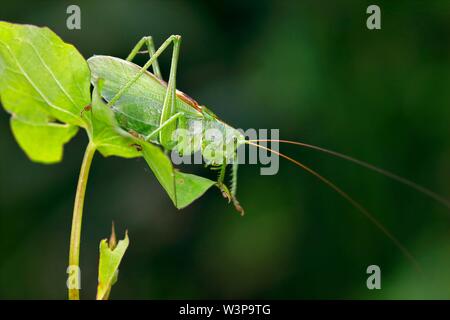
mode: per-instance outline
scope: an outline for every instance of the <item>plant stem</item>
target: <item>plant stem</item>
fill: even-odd
[[[68,296],[70,300],[79,300],[80,276],[81,276],[79,266],[80,239],[81,231],[83,210],[85,195],[89,172],[94,154],[96,149],[94,143],[93,145],[90,141],[86,149],[79,177],[73,213],[71,232],[69,258],[69,278],[67,283],[68,285]]]

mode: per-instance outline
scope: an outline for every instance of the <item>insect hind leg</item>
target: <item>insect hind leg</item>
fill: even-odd
[[[140,40],[135,46],[128,56],[127,56],[126,60],[131,62],[135,57],[137,54],[142,53],[148,53],[150,59],[154,54],[155,56],[155,48],[153,40],[154,39],[150,36],[145,36],[140,39]],[[163,80],[158,61],[156,58],[152,65],[152,68],[154,73],[159,79]],[[147,50],[145,51],[141,51],[142,47],[145,47],[143,46],[147,46]]]
[[[164,42],[156,51],[139,71],[135,74],[133,78],[131,79],[122,87],[120,89],[108,103],[107,106],[108,108],[112,107],[129,88],[140,78],[157,59],[172,42],[176,42],[179,36],[172,35],[167,39]],[[135,50],[138,51],[139,49]]]
[[[177,112],[176,107],[176,101],[177,97],[176,92],[176,82],[177,66],[179,57],[179,53],[181,42],[181,36],[177,35],[172,36],[173,47],[172,56],[169,79],[165,96],[161,115],[160,120],[160,127],[173,116]],[[169,150],[173,147],[174,141],[172,141],[172,136],[173,132],[177,129],[177,121],[174,121],[166,126],[160,130],[159,135],[159,140],[161,145],[168,150]]]

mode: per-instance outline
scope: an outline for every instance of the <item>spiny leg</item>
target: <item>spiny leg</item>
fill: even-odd
[[[218,183],[223,183],[224,181],[226,169],[227,164],[225,160],[225,158],[220,168],[220,171],[218,177]]]
[[[223,197],[227,199],[229,203],[231,200],[231,194],[228,188],[225,184],[224,181],[227,164],[225,160],[225,158],[222,164],[217,170],[219,170],[219,172],[217,180],[217,185],[220,190],[222,193]]]
[[[108,103],[107,106],[109,108],[115,104],[120,98],[148,69],[156,60],[161,54],[172,42],[177,42],[175,41],[181,37],[173,35],[164,41],[164,42],[139,71],[135,74],[133,78],[126,83],[115,95]]]
[[[131,62],[138,53],[143,53],[148,52],[150,59],[155,53],[155,49],[153,39],[151,36],[145,36],[137,43],[126,59],[126,60]],[[158,60],[156,59],[152,65],[152,68],[154,73],[158,78],[162,80],[163,79],[161,73],[159,66]],[[147,51],[140,51],[143,46],[147,45]]]
[[[244,210],[240,204],[236,197],[237,189],[237,182],[238,164],[239,166],[236,155],[235,158],[232,164],[232,169],[231,188],[231,198],[235,207],[238,212],[242,215],[244,214]]]

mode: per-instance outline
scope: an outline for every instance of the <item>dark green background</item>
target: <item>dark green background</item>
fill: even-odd
[[[74,44],[86,58],[94,54],[107,54],[124,58],[141,36],[152,35],[159,44],[171,34],[181,34],[183,38],[179,67],[178,87],[209,107],[230,124],[240,128],[279,128],[283,138],[305,141],[332,148],[366,160],[410,178],[450,198],[450,1],[265,1],[186,2],[176,1],[15,1],[1,1],[0,20],[49,26],[66,41]],[[337,183],[372,211],[410,250],[422,266],[423,272],[419,274],[386,236],[341,198],[315,179],[284,160],[277,176],[260,176],[258,165],[241,166],[239,178],[238,195],[247,213],[242,219],[214,188],[185,210],[177,211],[142,159],[135,160],[95,157],[88,187],[82,233],[81,259],[83,298],[94,298],[95,292],[99,241],[109,235],[111,221],[115,220],[120,236],[128,228],[131,242],[120,271],[119,283],[113,289],[112,298],[410,298],[450,298],[450,215],[448,210],[417,193],[377,175],[337,159],[296,147],[283,146],[281,150],[308,164]],[[9,115],[0,111],[0,298],[64,298],[71,215],[78,172],[87,138],[83,131],[66,146],[63,163],[50,166],[31,163],[13,140],[8,123]],[[366,28],[366,7],[373,2],[381,6],[383,30],[371,31]],[[82,9],[82,30],[66,30],[66,7],[77,2]],[[366,267],[372,264],[380,265],[382,273],[382,290],[369,291],[366,287]],[[165,54],[162,60],[163,73],[167,76],[170,54]],[[203,172],[200,166],[191,169]]]

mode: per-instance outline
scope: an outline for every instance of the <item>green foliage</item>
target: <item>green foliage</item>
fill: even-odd
[[[133,145],[134,141],[132,136],[120,128],[118,125],[113,111],[106,107],[99,92],[103,87],[103,81],[99,81],[99,86],[93,89],[92,108],[91,112],[87,112],[85,116],[89,118],[90,124],[88,134],[96,146],[97,150],[104,156],[117,156],[127,158],[131,158],[140,156],[140,154]]]
[[[12,115],[11,126],[15,137],[21,147],[34,162],[53,163],[61,160],[63,145],[73,137],[77,131],[77,126],[86,127],[85,123],[80,116],[81,110],[90,103],[89,81],[90,75],[87,63],[74,47],[65,43],[48,28],[40,28],[28,25],[17,25],[4,22],[0,22],[0,93],[3,106]]]
[[[146,161],[155,174],[157,178],[168,194],[178,209],[179,208],[184,208],[197,198],[201,196],[205,191],[215,184],[215,182],[195,175],[183,173],[174,169],[168,157],[157,147],[148,143],[143,143],[142,148],[143,154]]]

